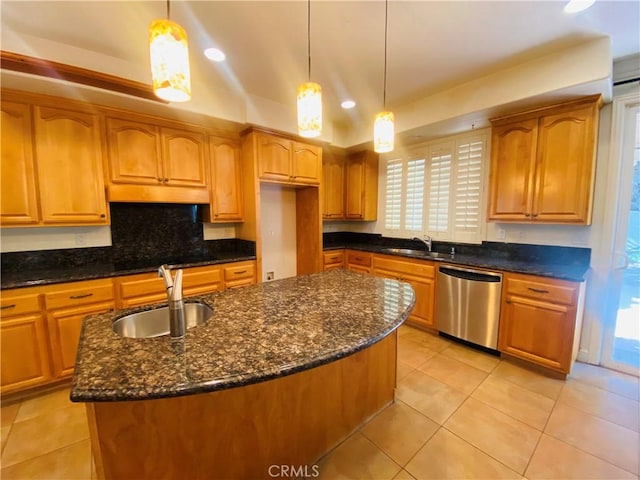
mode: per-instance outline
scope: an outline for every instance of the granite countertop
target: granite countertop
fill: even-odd
[[[172,261],[159,259],[155,260],[148,260],[142,263],[128,262],[122,264],[114,263],[96,263],[65,268],[30,269],[14,272],[3,272],[0,284],[0,290],[33,286],[45,285],[120,276],[157,271],[158,267],[162,264],[169,264],[172,269],[211,265],[249,260],[255,260],[257,256],[233,252],[228,254],[219,253],[212,257],[199,257],[176,259]]]
[[[586,280],[590,269],[589,264],[579,263],[563,263],[563,257],[558,258],[554,261],[542,261],[505,258],[498,253],[489,250],[476,254],[465,253],[459,254],[457,253],[450,258],[422,258],[425,260],[448,264],[499,270],[507,272],[519,273],[542,276],[564,280],[581,282]],[[389,245],[380,245],[364,243],[353,244],[347,243],[345,244],[331,244],[323,246],[325,251],[344,248],[407,258],[417,258],[412,256],[388,252]]]
[[[168,336],[144,339],[123,338],[112,332],[111,323],[123,314],[150,309],[142,308],[90,316],[84,320],[79,345],[71,392],[72,401],[83,402],[138,400],[171,397],[215,391],[264,381],[312,368],[341,358],[368,347],[393,332],[408,316],[416,300],[410,284],[341,270],[328,272],[306,275],[215,293],[197,298],[213,307],[215,316],[205,324],[189,329],[183,339],[172,339]]]

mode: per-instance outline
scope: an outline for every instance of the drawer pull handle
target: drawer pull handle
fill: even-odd
[[[247,272],[246,270],[241,270],[243,271],[237,271],[233,273],[236,275],[243,274]]]
[[[8,305],[5,305],[0,307],[0,310],[6,310],[11,309],[16,307],[16,304],[12,304]]]
[[[74,295],[73,295],[68,298],[73,299],[80,299],[89,297],[93,295],[93,293],[86,293],[88,294]]]
[[[539,293],[546,294],[550,292],[547,290],[537,289],[530,287],[528,287],[528,290],[532,291],[536,293]]]
[[[364,260],[360,257],[355,257],[355,260],[358,261],[362,261]]]
[[[340,258],[338,257],[330,257],[330,260],[337,260]]]

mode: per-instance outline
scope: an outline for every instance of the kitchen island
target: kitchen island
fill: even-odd
[[[100,478],[268,478],[270,465],[312,466],[315,462],[371,416],[393,401],[396,370],[396,329],[406,319],[414,304],[414,293],[409,284],[343,271],[335,271],[303,276],[212,294],[197,299],[214,308],[214,316],[207,323],[188,330],[184,338],[174,341],[167,336],[144,339],[121,338],[111,330],[112,322],[124,312],[89,316],[83,324],[71,394],[72,401],[86,402],[96,468]]]

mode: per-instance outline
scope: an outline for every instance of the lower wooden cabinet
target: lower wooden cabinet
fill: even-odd
[[[237,262],[224,267],[224,288],[226,289],[242,287],[256,283],[256,267],[254,261],[247,261],[245,262]]]
[[[344,252],[343,248],[338,250],[333,250],[323,253],[323,269],[324,271],[344,268]]]
[[[436,269],[434,263],[422,260],[402,259],[391,256],[375,254],[373,258],[373,275],[394,279],[410,283],[414,290],[416,301],[414,308],[407,322],[418,326],[431,328],[435,328],[435,279]]]
[[[40,302],[40,295],[32,289],[23,289],[14,291],[3,292],[0,302],[0,352],[1,358],[0,393],[5,394],[37,386],[51,381],[52,377],[47,342],[47,337],[45,321]]]
[[[503,353],[529,361],[564,374],[568,374],[577,353],[584,297],[584,283],[579,283],[526,275],[506,273],[503,278],[503,295],[498,343],[499,350]]]
[[[353,250],[345,250],[346,266],[346,270],[353,271],[361,273],[370,274],[371,272],[372,259],[373,255],[371,253]]]

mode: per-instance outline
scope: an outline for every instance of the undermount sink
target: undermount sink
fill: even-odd
[[[167,306],[131,314],[118,318],[112,323],[112,328],[115,333],[123,337],[134,338],[149,338],[167,335],[170,333],[169,321],[169,308]],[[187,329],[206,323],[213,315],[213,309],[204,303],[196,302],[185,302],[184,306],[185,314],[185,321]]]
[[[423,250],[410,249],[402,248],[386,248],[382,250],[382,253],[387,253],[412,257],[436,260],[450,260],[454,257],[450,254],[441,253],[435,252],[431,252]]]

